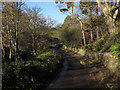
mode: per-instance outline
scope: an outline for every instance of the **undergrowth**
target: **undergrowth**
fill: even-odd
[[[36,59],[32,60],[24,61],[12,62],[14,61],[7,63],[9,62],[5,62],[3,63],[2,74],[2,81],[3,85],[2,89],[7,89],[5,90],[12,89],[20,89],[22,90],[25,89],[23,90],[30,89],[28,90],[32,89],[37,90],[37,89],[41,89],[45,88],[48,84],[53,78],[54,77],[55,77],[57,73],[60,69],[62,66],[62,59],[60,55],[56,54],[53,50],[49,49],[45,50],[44,50],[39,53],[36,57]]]

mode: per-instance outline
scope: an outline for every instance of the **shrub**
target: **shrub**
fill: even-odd
[[[37,57],[38,60],[32,60],[24,61],[12,62],[8,63],[8,62],[3,63],[2,74],[3,86],[2,88],[7,90],[8,89],[18,89],[16,88],[23,89],[36,89],[34,90],[41,88],[39,89],[45,88],[52,78],[55,77],[55,76],[60,69],[60,68],[62,65],[62,63],[61,56],[57,54],[53,51],[49,49],[47,50],[45,50],[41,51]],[[43,61],[39,61],[39,59],[41,60]]]
[[[101,51],[103,52],[109,50],[109,52],[111,47],[114,43],[119,42],[120,38],[120,31],[118,31],[113,34],[109,36],[104,45],[104,46]]]
[[[81,44],[82,42],[82,35],[81,31],[79,27],[79,24],[75,25],[77,26],[73,25],[66,29],[62,30],[61,35],[61,39],[65,42],[66,46],[72,46],[70,47],[74,46],[77,46]]]
[[[106,36],[100,39],[99,41],[95,42],[94,47],[94,51],[99,51],[104,47],[104,43],[105,45],[107,38],[108,40],[108,35],[106,35]]]
[[[92,44],[88,44],[85,46],[85,50],[91,50],[89,51],[93,50],[93,45]]]
[[[118,57],[118,56],[120,52],[120,43],[115,43],[115,44],[111,46],[110,51],[111,49],[112,54]]]

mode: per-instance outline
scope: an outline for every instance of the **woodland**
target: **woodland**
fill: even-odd
[[[40,88],[45,89],[56,76],[60,71],[63,66],[63,61],[64,63],[63,57],[53,48],[62,48],[63,45],[74,48],[80,48],[88,51],[104,53],[104,52],[108,52],[119,59],[120,55],[120,4],[119,0],[118,1],[108,2],[105,0],[102,3],[100,0],[96,0],[96,2],[83,2],[84,0],[79,1],[81,2],[75,2],[71,0],[71,2],[65,2],[65,0],[55,0],[56,5],[59,9],[59,11],[67,15],[62,25],[55,25],[56,21],[51,18],[47,18],[42,15],[42,9],[36,6],[32,8],[28,8],[25,4],[25,2],[12,2],[10,3],[6,2],[1,5],[3,6],[2,13],[2,31],[1,29],[2,37],[2,89],[8,90],[9,89],[19,89],[24,90],[28,89],[32,90],[36,90]]]

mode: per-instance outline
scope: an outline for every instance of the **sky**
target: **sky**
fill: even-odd
[[[32,7],[36,6],[42,9],[42,12],[43,16],[48,17],[50,17],[57,21],[57,24],[62,24],[63,23],[65,18],[66,18],[67,15],[66,15],[59,11],[58,7],[56,6],[55,2],[26,2],[26,4],[28,7]]]

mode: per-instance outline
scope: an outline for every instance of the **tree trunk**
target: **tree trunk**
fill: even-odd
[[[19,46],[18,42],[19,44],[18,39],[18,35],[19,27],[20,15],[21,2],[20,1],[20,5],[19,7],[19,2],[17,2],[17,20],[15,32],[15,61],[18,61],[19,53],[19,48],[18,44]]]
[[[10,47],[9,58],[10,61],[12,56],[12,51]]]
[[[99,40],[99,31],[97,26],[96,32],[97,36],[97,40]]]
[[[101,33],[103,39],[104,35],[101,31]]]
[[[18,17],[19,13],[18,6],[18,1],[17,4],[17,8],[16,6],[17,10],[17,21],[15,27],[15,60],[17,63],[18,59],[18,27],[19,15]]]
[[[36,55],[35,44],[35,38],[34,31],[33,29],[32,39],[32,43],[33,55],[35,56]]]
[[[15,61],[18,61],[18,26],[16,24],[15,36]]]
[[[2,51],[2,59],[5,60],[5,48],[3,48]]]
[[[90,33],[91,39],[91,43],[93,40],[93,31],[91,29]]]
[[[93,42],[93,36],[92,23],[92,11],[90,7],[89,10],[89,19],[90,27],[91,31],[90,29],[91,42]]]
[[[9,54],[9,60],[11,60],[12,54],[12,50],[11,37],[11,27],[9,30],[10,39],[9,40],[10,49]]]
[[[111,17],[110,16],[106,16],[106,23],[107,23],[110,34],[114,34],[112,33],[116,32],[115,20]]]
[[[85,47],[86,43],[85,33],[83,29],[82,31],[83,37],[84,45]]]
[[[119,10],[119,8],[120,7],[116,6],[119,5],[119,0],[116,1],[116,5],[113,5],[115,6],[110,6],[106,1],[104,6],[103,4],[102,4],[100,0],[96,0],[98,4],[98,5],[102,10],[104,14],[106,19],[106,23],[108,26],[108,27],[110,34],[114,34],[112,33],[116,32],[116,28],[115,23]]]
[[[96,19],[98,16],[98,6],[96,6]]]
[[[84,43],[84,47],[86,45],[86,41],[85,34],[83,28],[82,24],[83,26],[83,24],[81,20],[76,16],[72,14],[73,17],[77,20],[78,20],[81,26],[82,34]]]

